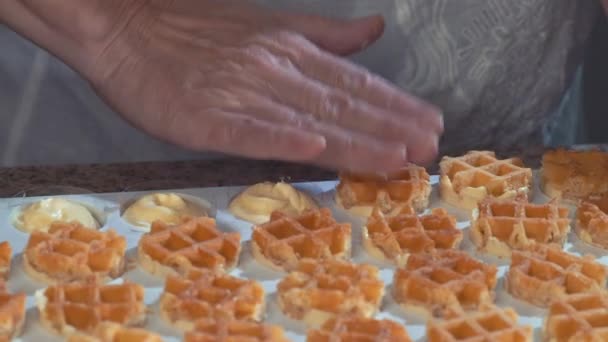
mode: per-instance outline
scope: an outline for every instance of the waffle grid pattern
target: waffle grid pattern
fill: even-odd
[[[405,328],[400,324],[391,320],[385,319],[381,320],[377,319],[353,316],[345,316],[338,318],[334,318],[327,321],[321,328],[309,330],[307,337],[307,342],[353,341],[391,341],[410,342],[412,341]]]
[[[334,219],[330,210],[326,208],[315,210],[309,210],[297,217],[291,217],[279,212],[273,212],[270,221],[264,224],[254,227],[252,236],[253,248],[275,267],[284,270],[290,270],[297,266],[299,260],[305,258],[313,258],[319,260],[338,258],[345,259],[350,257],[351,226],[347,223],[339,223]]]
[[[496,341],[527,342],[532,341],[532,328],[519,326],[517,324],[518,315],[513,309],[502,309],[494,307],[488,307],[481,311],[441,321],[430,322],[427,326],[427,334],[428,342],[445,342],[472,341],[487,342]]]
[[[102,279],[106,277],[114,278],[120,276],[124,271],[125,263],[126,241],[124,237],[119,235],[112,229],[105,232],[99,231],[85,227],[78,223],[53,223],[48,232],[36,231],[31,234],[24,252],[25,256],[24,261],[27,267],[43,274],[53,281],[80,281],[92,278]]]
[[[374,209],[364,228],[364,237],[373,247],[378,249],[387,259],[395,261],[399,265],[403,263],[403,259],[412,253],[430,252],[435,249],[449,249],[456,248],[462,240],[464,234],[456,226],[456,218],[448,214],[444,208],[433,208],[429,214],[419,215],[410,207],[404,207],[397,213],[386,215],[378,208]]]
[[[145,318],[146,307],[143,301],[144,297],[144,289],[141,285],[130,283],[103,285],[92,283],[70,283],[48,287],[43,291],[44,301],[39,303],[39,309],[42,321],[57,332],[62,333],[71,327],[83,331],[90,331],[102,322],[109,321],[129,326],[141,324]]]
[[[417,210],[421,210],[427,206],[431,188],[429,181],[430,177],[426,170],[422,167],[412,165],[408,165],[400,170],[381,176],[376,175],[356,174],[344,172],[339,174],[339,183],[336,189],[337,195],[343,207],[347,209],[356,206],[379,206],[385,209],[397,205],[411,205]]]
[[[545,323],[545,330],[544,332],[546,340],[557,341],[604,341],[608,339],[608,296],[606,291],[598,292],[574,294],[555,301],[550,306]]]
[[[515,196],[518,192],[526,192],[531,188],[532,176],[531,169],[524,167],[523,163],[519,158],[497,159],[494,152],[484,151],[472,151],[460,157],[443,157],[440,163],[440,189],[442,198],[452,205],[465,208],[474,208],[477,202],[488,196],[499,198],[511,193]],[[482,191],[477,190],[474,194],[470,191],[474,189],[481,189]]]
[[[321,262],[311,259],[304,259],[299,264],[297,268],[280,281],[277,286],[279,306],[285,315],[298,320],[305,319],[306,314],[317,311],[326,313],[330,316],[345,314],[355,314],[365,317],[369,317],[375,313],[379,307],[384,293],[384,284],[379,278],[379,270],[374,266],[363,264],[355,264],[344,261],[334,260],[328,260]]]
[[[173,269],[179,273],[184,273],[193,268],[199,268],[217,270],[229,270],[237,265],[241,248],[239,233],[223,233],[216,228],[214,219],[206,217],[189,219],[178,225],[170,226],[158,221],[153,223],[150,232],[142,236],[139,243],[139,258],[149,258],[152,264],[159,264]],[[140,261],[142,266],[152,273],[157,273],[153,270],[149,270],[152,266]]]
[[[469,310],[475,310],[485,305],[492,303],[494,299],[494,291],[497,281],[497,269],[495,265],[488,265],[473,258],[465,252],[456,250],[437,250],[431,254],[414,254],[409,257],[406,266],[396,270],[393,283],[394,298],[398,303],[407,308],[412,307],[417,308],[433,317],[442,317],[453,314],[459,314]]]
[[[505,277],[505,288],[514,296],[537,306],[544,307],[548,306],[553,299],[562,297],[569,294],[600,290],[605,287],[608,271],[606,267],[596,262],[593,256],[580,257],[567,253],[557,246],[541,245],[535,245],[532,249],[525,251],[513,251],[509,270]]]
[[[238,278],[227,274],[207,271],[191,270],[183,277],[171,275],[166,278],[165,288],[160,301],[160,309],[172,324],[180,321],[185,322],[193,322],[201,318],[216,317],[224,317],[241,320],[260,320],[263,312],[264,304],[264,291],[262,285],[256,281]]]
[[[556,244],[563,245],[570,230],[569,208],[558,206],[558,202],[554,200],[544,204],[534,204],[528,202],[527,196],[521,195],[514,199],[502,200],[491,198],[487,198],[479,203],[478,210],[471,223],[471,240],[479,249],[493,254],[488,245],[493,242],[506,245],[507,249],[523,250],[536,243],[547,244]]]
[[[288,342],[283,329],[279,326],[250,321],[236,320],[215,319],[210,318],[197,321],[193,330],[186,333],[184,339],[185,342],[205,342],[216,341],[237,342],[241,341],[254,342]]]

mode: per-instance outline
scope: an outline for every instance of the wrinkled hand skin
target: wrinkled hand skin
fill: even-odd
[[[436,157],[438,140],[444,125],[436,108],[404,93],[380,78],[338,56],[353,53],[368,45],[382,34],[383,20],[377,16],[348,21],[272,11],[239,1],[181,0],[139,2],[138,8],[122,22],[112,26],[114,30],[93,54],[89,65],[82,72],[105,100],[134,125],[159,138],[190,149],[215,151],[254,158],[307,162],[325,167],[363,172],[379,172],[393,170],[409,162],[426,164]]]

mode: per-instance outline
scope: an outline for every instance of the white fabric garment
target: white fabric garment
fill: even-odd
[[[582,56],[585,41],[600,10],[599,0],[411,0],[257,0],[261,4],[275,8],[302,11],[340,17],[352,17],[381,13],[386,19],[386,31],[380,41],[353,59],[402,87],[438,105],[444,110],[446,129],[442,150],[447,153],[476,148],[507,149],[519,145],[541,142],[541,126],[556,108],[564,92],[569,85]]]

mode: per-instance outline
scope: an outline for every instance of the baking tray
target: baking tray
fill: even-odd
[[[265,288],[267,304],[265,321],[283,326],[289,338],[296,342],[305,341],[306,329],[303,324],[285,317],[278,308],[276,301],[276,284],[285,274],[264,268],[253,259],[250,248],[251,224],[233,217],[227,210],[229,201],[245,187],[212,187],[174,190],[67,195],[62,192],[61,196],[86,205],[93,209],[103,225],[102,230],[113,228],[127,239],[128,247],[127,257],[136,260],[135,248],[142,233],[121,218],[122,209],[129,203],[145,194],[157,192],[174,192],[207,200],[214,207],[219,230],[240,232],[242,238],[242,251],[239,264],[231,273],[236,276],[258,280]],[[380,275],[386,286],[386,294],[376,318],[388,318],[404,324],[414,341],[425,341],[425,319],[404,312],[392,299],[392,278],[395,266],[375,260],[367,255],[361,245],[361,230],[364,220],[336,207],[334,198],[336,181],[293,183],[295,187],[312,195],[321,206],[330,208],[338,221],[352,223],[352,258],[354,262],[374,264],[380,268]],[[3,224],[0,233],[0,241],[9,240],[15,253],[8,285],[10,292],[24,291],[27,295],[27,317],[22,336],[16,340],[27,341],[62,341],[61,337],[52,334],[40,325],[33,295],[36,290],[44,288],[44,284],[32,281],[23,271],[21,254],[29,235],[14,228],[11,216],[23,206],[49,196],[39,197],[21,197],[0,199],[0,219]],[[437,190],[438,176],[431,176],[432,190],[430,207],[443,207],[458,218],[458,228],[466,231],[461,248],[468,251],[483,261],[495,263],[499,268],[499,280],[496,289],[496,303],[500,306],[511,306],[519,313],[521,324],[529,324],[534,328],[535,340],[540,340],[542,323],[545,311],[511,297],[503,288],[503,277],[509,261],[478,255],[473,249],[467,234],[469,213],[440,202]],[[163,279],[150,275],[137,266],[113,282],[128,280],[142,284],[145,288],[145,301],[151,310],[144,328],[159,333],[167,341],[181,341],[181,334],[162,321],[158,315],[158,302],[164,283]],[[585,245],[571,233],[564,248],[574,254],[593,253],[601,264],[608,265],[608,258],[605,251]],[[535,185],[530,199],[535,202],[544,202],[548,200]]]

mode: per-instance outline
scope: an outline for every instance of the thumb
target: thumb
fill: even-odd
[[[369,16],[351,20],[335,19],[314,15],[291,14],[279,13],[280,21],[285,27],[301,34],[322,49],[338,55],[349,55],[360,51],[364,49],[379,38],[382,34],[384,29],[384,19],[379,15]]]

